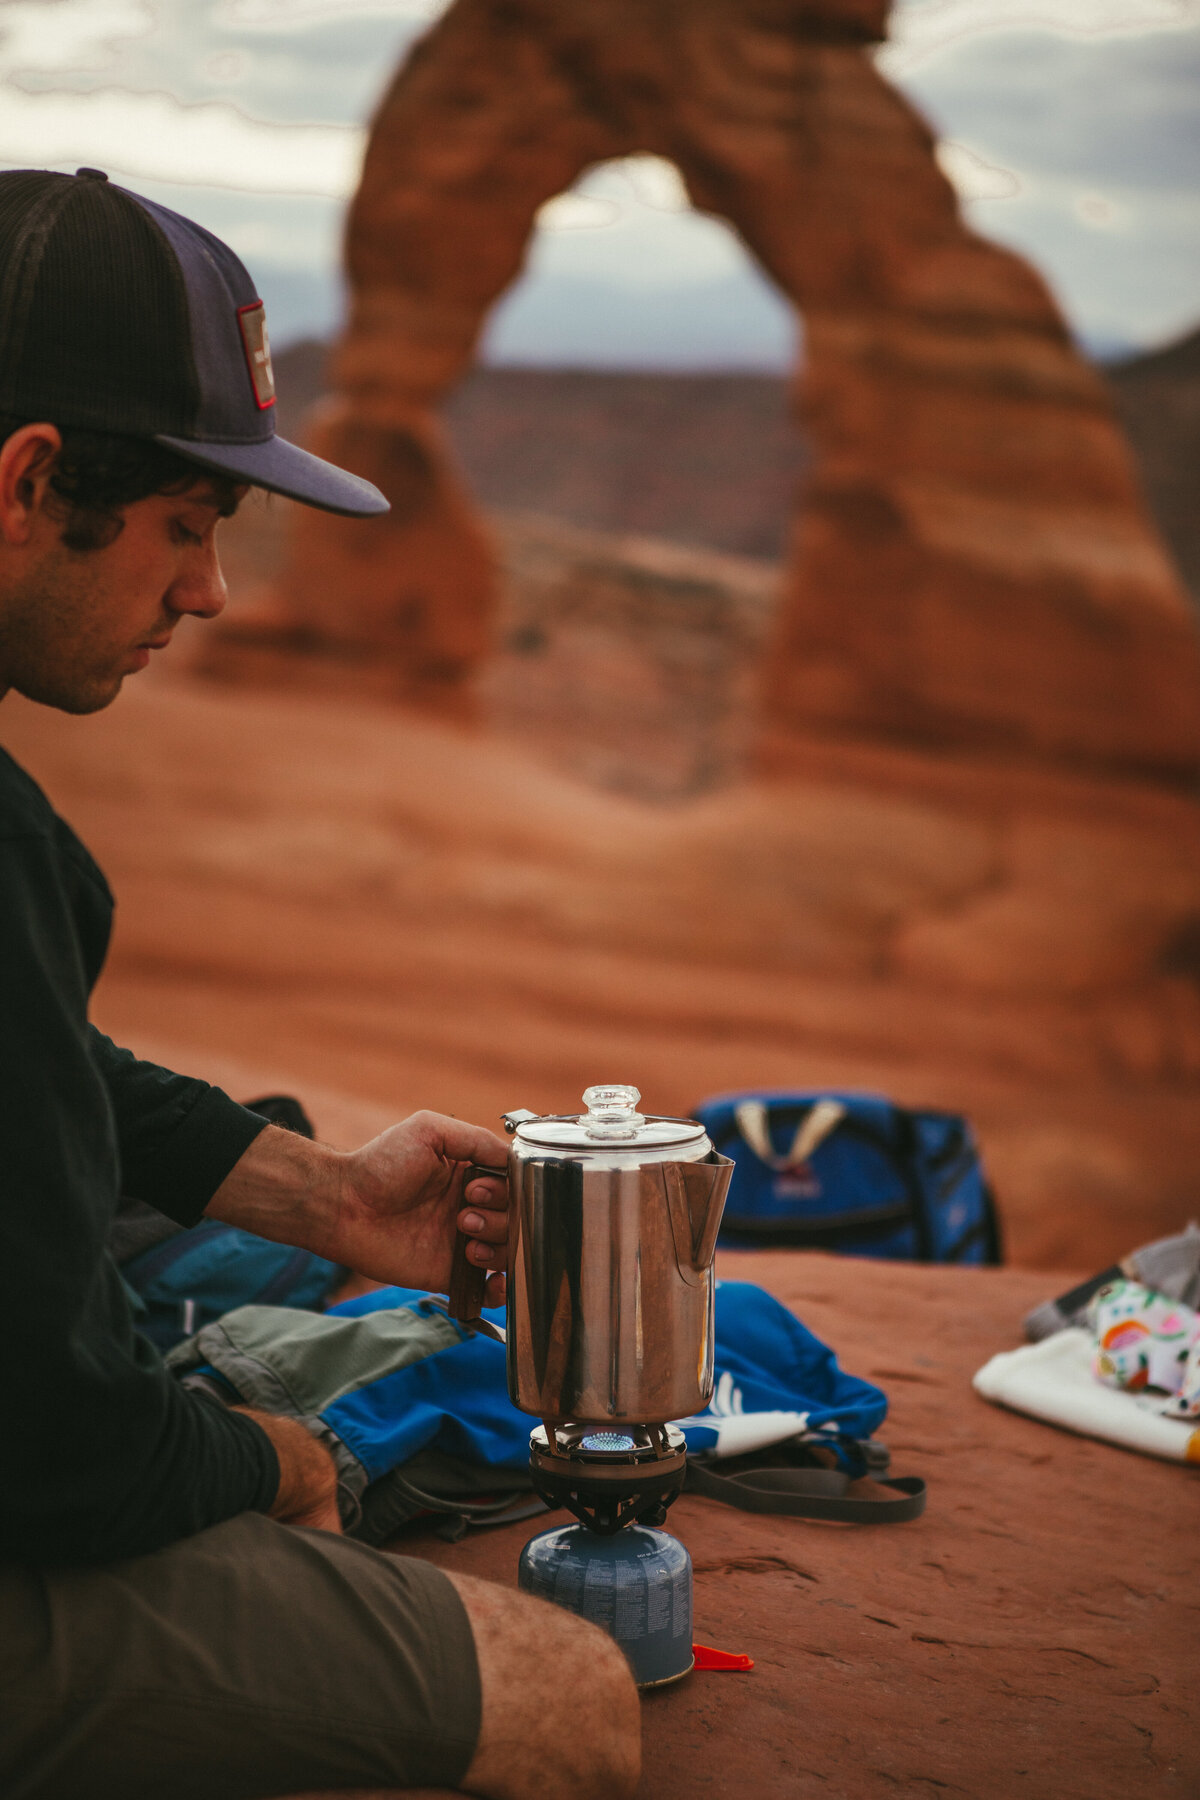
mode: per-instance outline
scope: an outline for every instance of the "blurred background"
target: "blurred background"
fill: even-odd
[[[1195,609],[1200,593],[1200,0],[915,0],[735,5],[531,0],[510,28],[485,0],[0,0],[0,166],[93,167],[208,226],[240,252],[263,294],[276,359],[279,428],[378,479],[394,503],[385,528],[331,525],[254,497],[227,529],[228,614],[93,720],[70,720],[9,700],[0,730],[100,857],[121,900],[98,1022],[135,1049],[247,1092],[298,1091],[326,1137],[346,1142],[419,1105],[492,1121],[504,1107],[568,1110],[592,1081],[636,1081],[650,1109],[677,1113],[729,1088],[855,1087],[971,1114],[996,1181],[1012,1257],[1036,1266],[1096,1267],[1200,1209],[1200,680]]]

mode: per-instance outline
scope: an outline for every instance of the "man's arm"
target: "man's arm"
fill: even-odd
[[[218,1087],[141,1060],[90,1025],[87,1029],[90,1053],[108,1091],[117,1132],[123,1195],[146,1202],[184,1227],[196,1224],[223,1180],[267,1122],[235,1102]]]
[[[243,1407],[236,1407],[231,1410],[253,1421],[269,1441],[277,1458],[279,1470],[278,1487],[268,1515],[282,1522],[340,1533],[341,1525],[337,1495],[337,1467],[329,1448],[295,1420]]]
[[[505,1142],[482,1128],[431,1113],[418,1113],[357,1151],[344,1154],[272,1126],[255,1138],[213,1196],[207,1214],[269,1238],[299,1245],[385,1282],[447,1292],[456,1232],[467,1235],[467,1257],[481,1267],[498,1271],[504,1261],[506,1187],[503,1179],[475,1179],[463,1194],[463,1177],[469,1163],[500,1169],[508,1157]],[[280,1464],[280,1486],[272,1514],[293,1522],[339,1531],[334,1463],[325,1448],[293,1422],[251,1414],[270,1436]],[[488,1280],[490,1304],[503,1303],[504,1276],[492,1272]]]
[[[502,1266],[506,1227],[504,1179],[478,1179],[464,1197],[462,1179],[468,1164],[503,1170],[508,1157],[505,1141],[484,1128],[429,1112],[418,1113],[357,1151],[344,1153],[270,1125],[212,1085],[140,1060],[89,1026],[90,1050],[108,1091],[118,1129],[123,1191],[190,1227],[206,1214],[268,1238],[308,1249],[380,1281],[446,1292],[456,1228],[468,1236],[467,1258],[494,1272]],[[494,1275],[489,1283],[489,1302],[501,1305],[504,1285]]]
[[[272,1126],[254,1139],[212,1197],[206,1213],[267,1238],[301,1246],[383,1282],[447,1292],[456,1233],[466,1235],[468,1260],[489,1271],[488,1303],[503,1302],[503,1276],[507,1191],[503,1175],[475,1178],[464,1195],[463,1179],[470,1164],[503,1171],[507,1158],[506,1142],[487,1129],[431,1112],[418,1112],[354,1152],[339,1152]]]
[[[429,1113],[416,1115],[355,1153],[342,1153],[272,1126],[206,1084],[138,1060],[92,1029],[91,1046],[111,1098],[120,1136],[124,1189],[188,1225],[204,1213],[269,1238],[304,1247],[382,1281],[446,1292],[456,1229],[468,1234],[467,1256],[479,1266],[495,1270],[503,1264],[506,1189],[503,1180],[475,1180],[465,1209],[462,1181],[467,1163],[503,1168],[508,1152],[502,1139],[480,1128]],[[335,1467],[327,1449],[295,1423],[236,1408],[267,1435],[279,1466],[278,1489],[268,1511],[283,1521],[339,1530]],[[489,1280],[490,1304],[503,1302],[503,1277],[494,1273]]]

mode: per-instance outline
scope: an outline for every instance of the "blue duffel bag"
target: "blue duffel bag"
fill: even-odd
[[[728,1247],[782,1245],[881,1258],[967,1264],[997,1264],[1002,1258],[996,1209],[969,1123],[955,1114],[902,1108],[883,1097],[864,1094],[784,1091],[739,1093],[712,1098],[695,1109],[716,1149],[735,1163],[719,1241]]]
[[[133,1304],[136,1326],[162,1353],[238,1306],[254,1304],[320,1311],[347,1271],[312,1252],[265,1239],[219,1220],[202,1219],[194,1228],[179,1231],[123,1264],[120,1271]]]

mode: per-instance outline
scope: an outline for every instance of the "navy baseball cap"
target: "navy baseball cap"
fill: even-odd
[[[0,413],[71,427],[150,439],[206,469],[335,513],[360,516],[386,513],[389,504],[374,485],[274,435],[275,388],[263,305],[242,262],[223,242],[198,225],[109,181],[103,171],[84,168],[74,176],[39,170],[0,172]]]

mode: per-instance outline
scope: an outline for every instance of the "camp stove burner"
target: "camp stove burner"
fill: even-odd
[[[659,1424],[612,1427],[570,1423],[537,1427],[530,1436],[530,1465],[534,1488],[549,1508],[567,1507],[582,1524],[601,1536],[611,1536],[629,1524],[661,1526],[667,1510],[682,1489],[686,1471],[686,1439],[675,1426]]]

